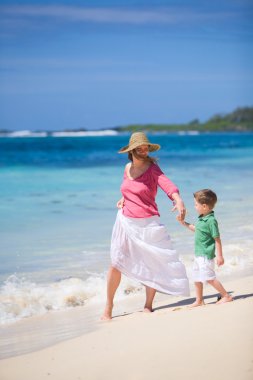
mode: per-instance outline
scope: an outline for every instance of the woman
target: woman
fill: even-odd
[[[129,277],[142,283],[146,288],[146,300],[144,308],[144,312],[152,312],[152,305],[156,291],[176,295],[189,295],[189,285],[184,265],[179,261],[176,251],[172,249],[170,238],[164,225],[160,223],[159,212],[155,201],[158,185],[174,203],[173,211],[177,209],[181,220],[184,220],[186,211],[178,189],[174,183],[164,175],[154,158],[149,157],[148,153],[159,150],[160,146],[150,142],[144,133],[136,132],[130,137],[129,145],[120,149],[119,153],[128,153],[129,162],[125,168],[123,182],[121,186],[122,197],[117,204],[119,210],[112,233],[111,250],[111,266],[108,273],[107,282],[107,301],[102,320],[108,320],[112,318],[113,301],[115,293],[120,283],[122,273]]]

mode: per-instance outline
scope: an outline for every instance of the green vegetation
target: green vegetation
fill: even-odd
[[[141,125],[135,124],[116,128],[119,132],[128,131],[133,132],[138,130],[144,130],[148,132],[166,132],[189,131],[210,132],[223,131],[253,131],[253,107],[245,107],[241,108],[238,108],[231,113],[223,115],[219,114],[213,116],[207,121],[201,124],[198,119],[195,119],[190,122],[186,124],[151,124]]]

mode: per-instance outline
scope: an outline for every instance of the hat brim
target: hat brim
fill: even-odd
[[[134,143],[134,144],[123,147],[117,152],[120,153],[127,153],[135,149],[139,146],[143,145],[147,145],[145,144],[141,143]],[[147,144],[149,148],[149,152],[151,152],[159,150],[161,148],[159,144],[149,144],[151,143]]]

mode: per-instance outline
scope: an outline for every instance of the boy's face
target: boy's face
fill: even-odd
[[[201,204],[195,199],[194,198],[195,207],[199,215],[204,215],[208,214],[211,210],[209,206],[206,204]]]

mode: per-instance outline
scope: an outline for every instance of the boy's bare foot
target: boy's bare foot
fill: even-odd
[[[104,321],[108,321],[112,319],[112,313],[113,305],[106,305],[104,312],[100,319],[100,320]]]
[[[205,306],[205,305],[204,301],[195,301],[195,302],[187,307],[192,308],[201,306]]]
[[[227,296],[222,297],[219,301],[216,302],[216,304],[222,304],[224,303],[233,301],[233,297],[229,295]]]

